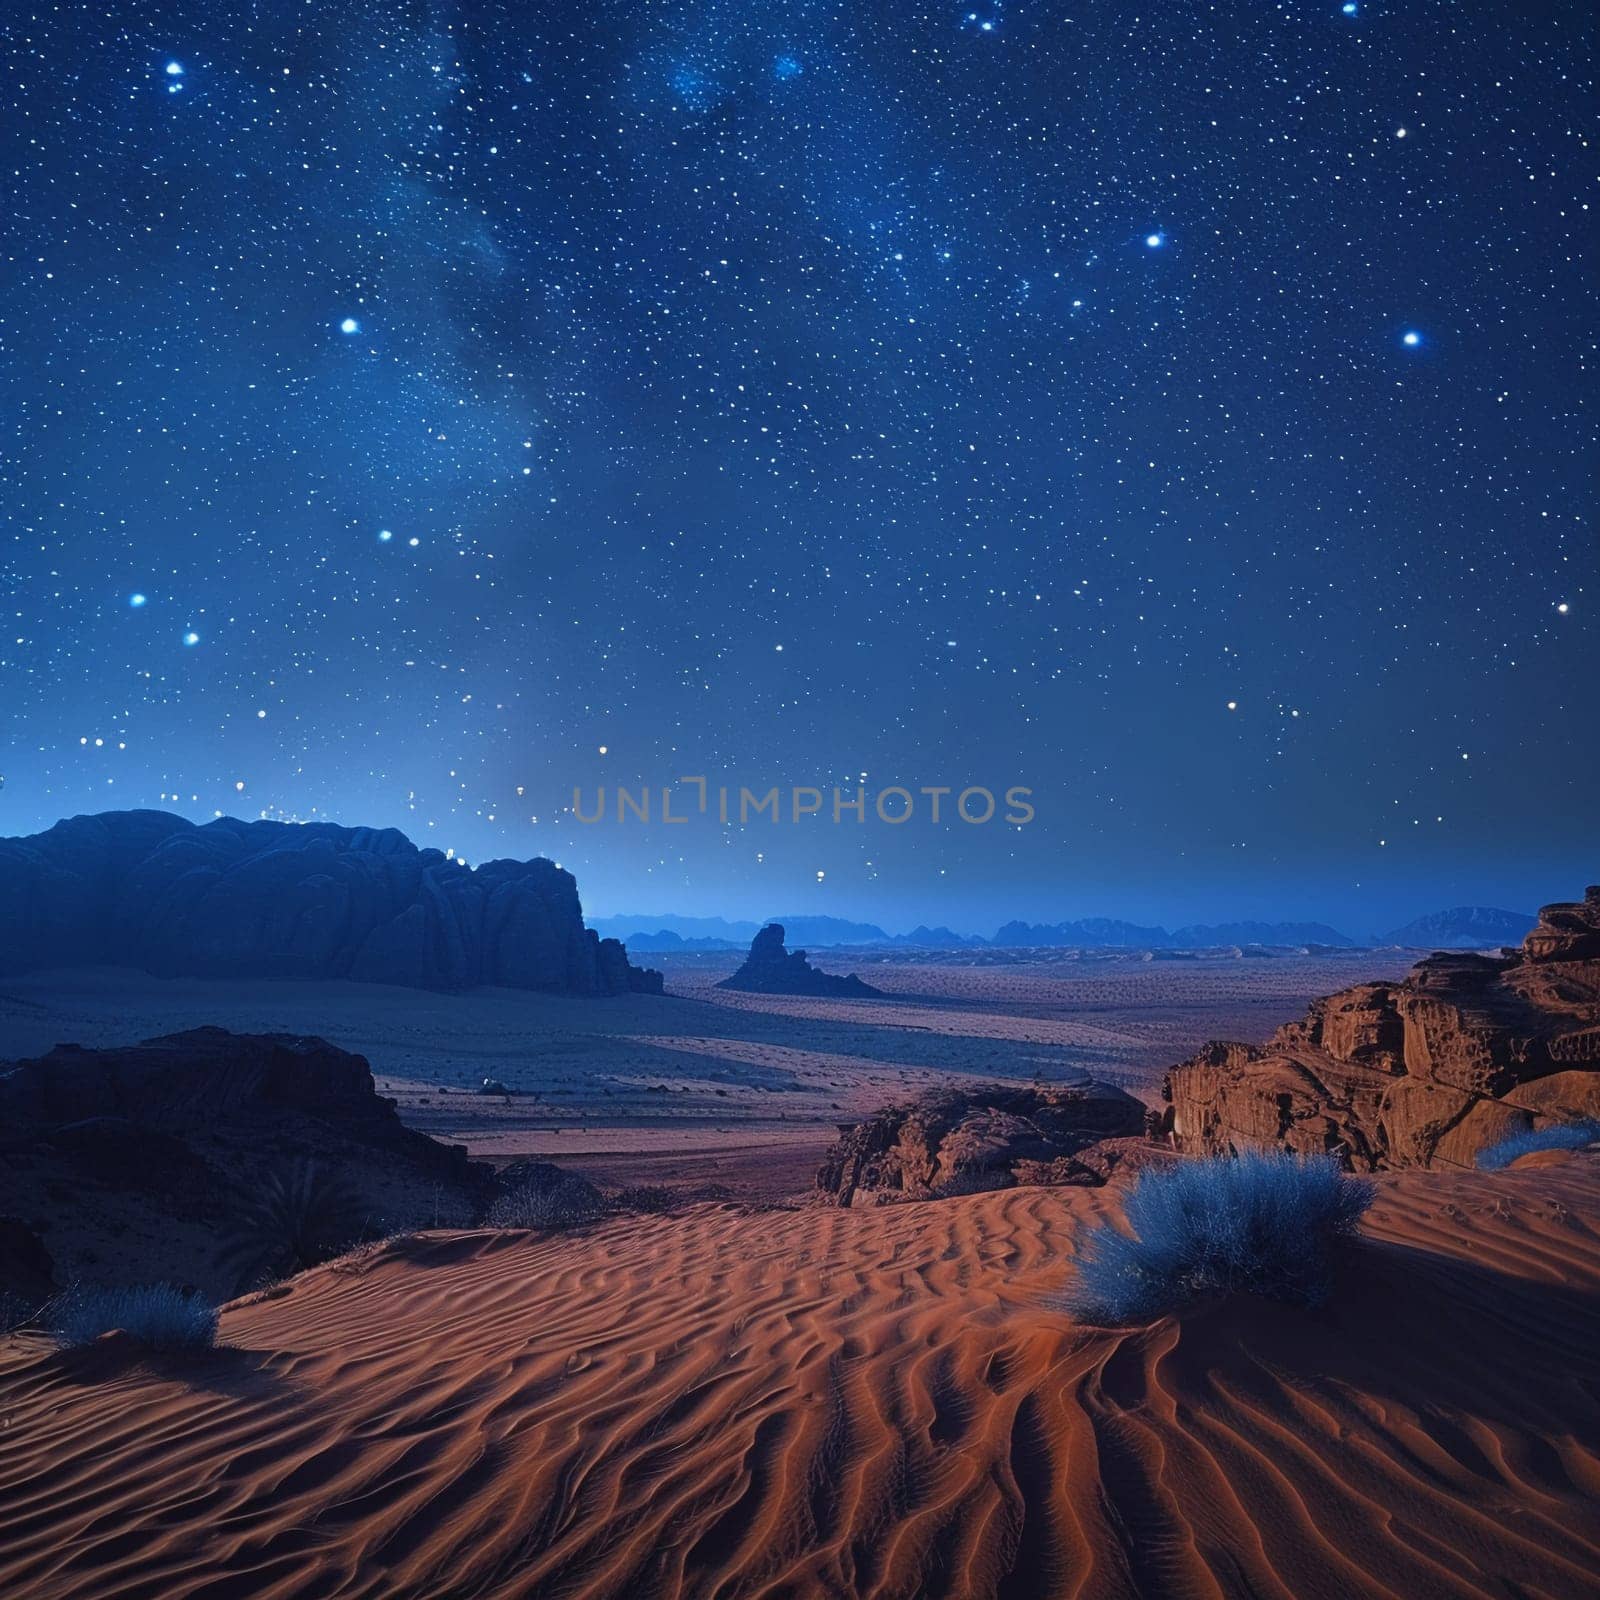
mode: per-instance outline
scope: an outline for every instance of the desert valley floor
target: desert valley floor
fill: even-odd
[[[1054,1079],[1085,1071],[1151,1099],[1164,1069],[1210,1038],[1263,1039],[1315,997],[1359,980],[1402,976],[1418,953],[1391,950],[1307,957],[1186,961],[1036,958],[983,965],[821,953],[817,963],[835,971],[855,967],[890,998],[835,1000],[735,993],[715,987],[740,964],[738,954],[650,958],[666,969],[667,995],[587,999],[488,989],[458,996],[362,984],[164,980],[114,969],[33,974],[0,982],[0,1060],[37,1054],[64,1040],[94,1046],[125,1043],[210,1022],[238,1032],[312,1033],[368,1056],[381,1093],[393,1096],[408,1124],[489,1160],[537,1154],[630,1181],[721,1182],[747,1197],[775,1197],[809,1187],[818,1156],[841,1122],[950,1079]],[[516,1092],[506,1099],[476,1093],[488,1077]]]

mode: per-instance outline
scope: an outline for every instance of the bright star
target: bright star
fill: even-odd
[[[185,70],[181,62],[176,60],[171,60],[166,63],[165,70],[166,74],[170,77],[179,77],[183,76]]]
[[[1158,232],[1152,232],[1146,236],[1144,241],[1147,247],[1151,249],[1156,249],[1162,247],[1165,241],[1164,235]]]
[[[1421,335],[1413,329],[1404,333],[1402,343],[1408,347],[1418,347],[1421,343]]]
[[[381,529],[377,536],[380,542],[386,543],[392,541],[393,535],[392,531],[387,529]]]
[[[189,631],[184,634],[183,639],[183,644],[188,647],[192,647],[196,645],[200,642],[200,635],[194,631]]]
[[[147,602],[147,596],[141,592],[135,592],[129,596],[128,602],[129,606],[136,609],[144,606]]]
[[[340,331],[348,336],[360,332],[360,323],[353,317],[346,317],[340,324]]]
[[[1355,16],[1358,12],[1358,6],[1355,0],[1346,0],[1341,9],[1344,15],[1349,16]]]

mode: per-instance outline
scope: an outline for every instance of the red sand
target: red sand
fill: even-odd
[[[1136,1333],[1083,1329],[1049,1305],[1069,1273],[1073,1238],[1119,1191],[1020,1190],[879,1210],[766,1212],[706,1204],[678,1216],[617,1220],[578,1236],[434,1234],[317,1271],[223,1316],[227,1351],[132,1361],[117,1341],[59,1354],[31,1335],[0,1345],[0,1588],[7,1599],[128,1597],[809,1596],[1325,1596],[1594,1595],[1600,1556],[1600,1162],[1577,1159],[1499,1174],[1389,1176],[1331,1306],[1317,1313],[1240,1300]]]

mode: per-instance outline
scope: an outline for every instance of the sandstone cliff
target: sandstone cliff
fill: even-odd
[[[472,869],[434,849],[420,850],[399,831],[225,818],[200,826],[165,812],[133,811],[75,817],[35,836],[0,840],[0,975],[48,967],[100,964],[135,967],[160,976],[341,978],[437,989],[491,985],[579,994],[661,992],[661,974],[631,967],[622,944],[585,929],[574,877],[546,859],[492,861]]]
[[[1246,1146],[1281,1146],[1302,1152],[1337,1151],[1359,1171],[1427,1165],[1470,1167],[1479,1151],[1524,1128],[1600,1115],[1600,887],[1591,887],[1582,902],[1547,906],[1517,955],[1436,955],[1418,964],[1403,982],[1358,985],[1315,1003],[1303,1020],[1280,1029],[1264,1047],[1214,1042],[1169,1073],[1164,1089],[1169,1105],[1158,1127],[1181,1149],[1222,1153]]]

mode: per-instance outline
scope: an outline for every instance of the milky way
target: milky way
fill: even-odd
[[[572,867],[596,910],[814,911],[972,926],[1107,911],[1151,920],[1313,914],[1363,930],[1463,899],[1531,905],[1597,876],[1593,317],[1583,258],[1596,182],[1587,8],[1414,4],[845,6],[803,3],[217,4],[7,7],[0,479],[0,833],[114,805],[384,824],[471,858],[548,853]],[[582,826],[570,814],[574,786],[666,784],[687,773],[733,784],[1031,786],[1031,825]]]

